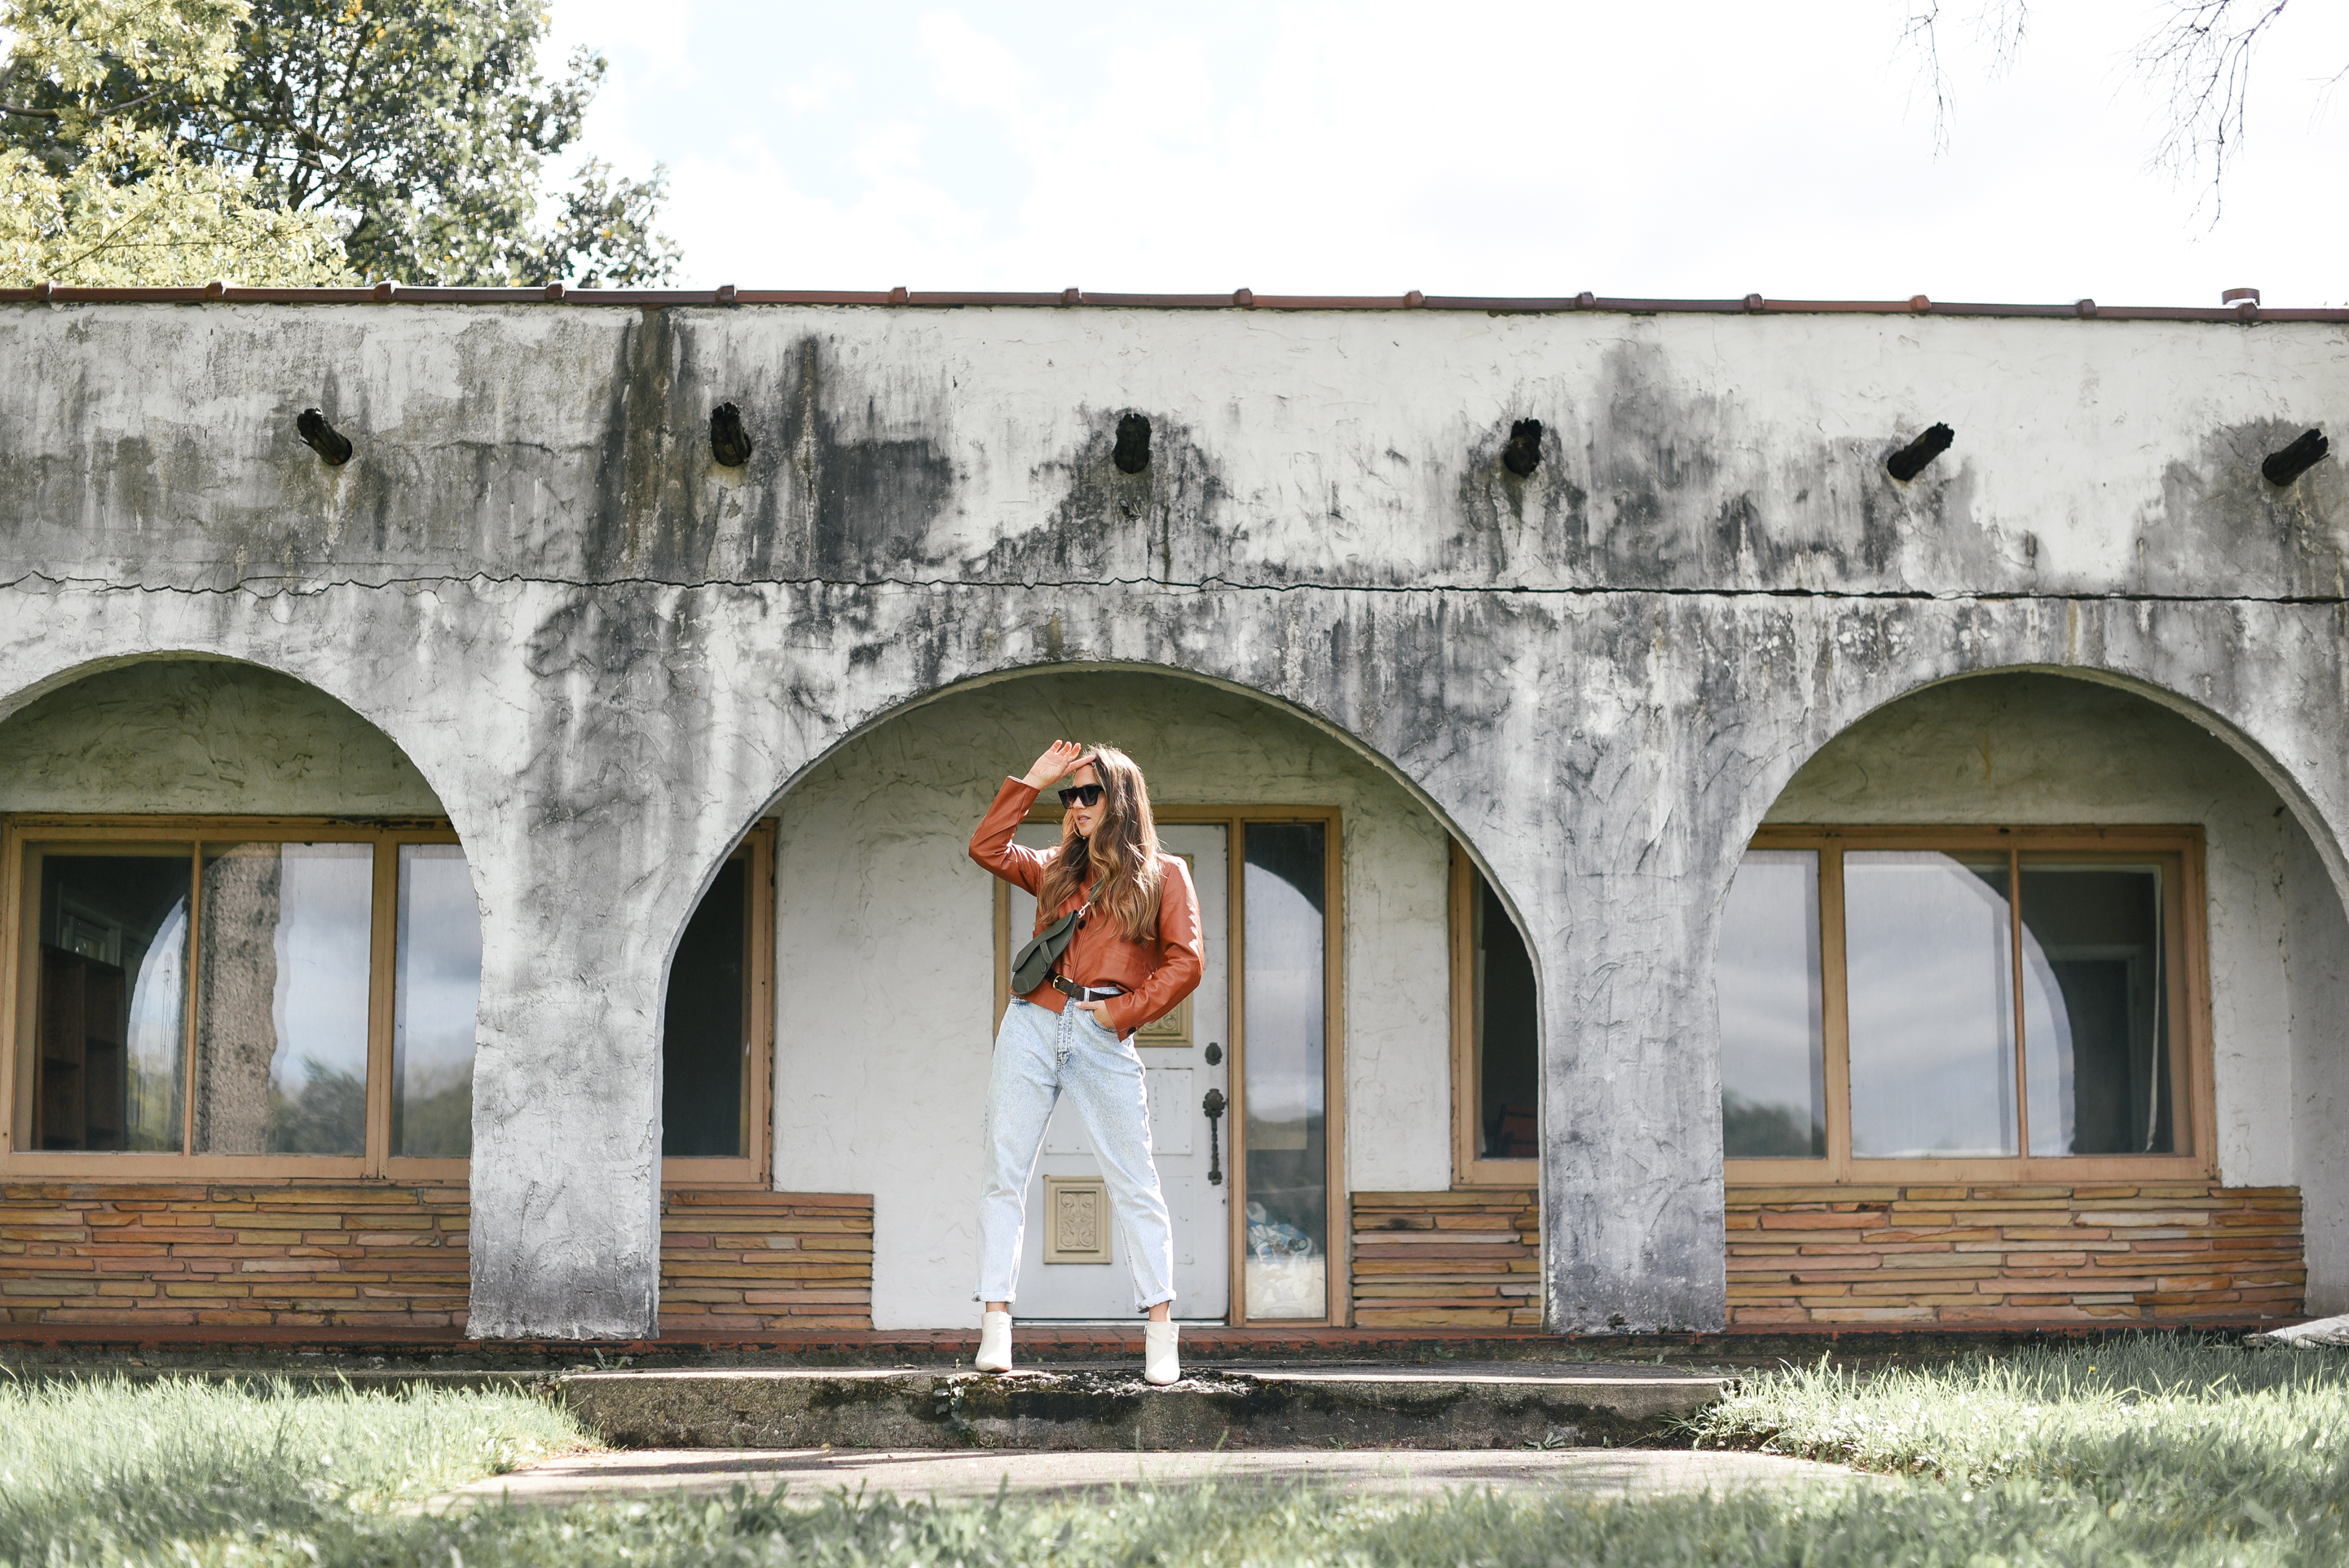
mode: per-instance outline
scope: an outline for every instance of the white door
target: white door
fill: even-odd
[[[1154,1158],[1173,1222],[1177,1318],[1222,1322],[1229,1311],[1229,1117],[1211,1122],[1202,1107],[1212,1090],[1218,1107],[1228,1094],[1227,830],[1223,825],[1160,825],[1161,847],[1187,860],[1198,894],[1205,954],[1203,982],[1184,1007],[1134,1038],[1145,1072]],[[1109,1212],[1090,1142],[1073,1106],[1064,1099],[1054,1111],[1030,1192],[1015,1315],[1022,1319],[1132,1319],[1133,1293],[1124,1239]],[[1024,943],[1034,923],[1034,900],[1015,887],[1009,892],[1011,946]],[[1058,826],[1031,824],[1019,830],[1018,842],[1047,849],[1060,841]]]

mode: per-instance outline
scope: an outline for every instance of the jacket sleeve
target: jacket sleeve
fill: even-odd
[[[1203,950],[1196,898],[1186,864],[1178,857],[1162,854],[1157,964],[1141,987],[1112,998],[1102,1009],[1102,1018],[1122,1037],[1168,1014],[1199,985],[1203,972]]]
[[[1019,779],[1007,777],[971,839],[968,849],[971,859],[995,875],[1033,894],[1049,858],[1045,853],[1016,844],[1012,839],[1040,791]]]

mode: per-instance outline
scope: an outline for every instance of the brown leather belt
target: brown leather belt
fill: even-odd
[[[1124,993],[1121,987],[1092,988],[1076,985],[1057,975],[1052,975],[1050,983],[1054,988],[1071,999],[1081,1002],[1105,1001]]]

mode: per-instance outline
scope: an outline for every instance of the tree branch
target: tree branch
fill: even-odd
[[[1918,78],[1931,94],[1934,107],[1933,140],[1936,156],[1948,151],[1955,101],[1941,51],[1941,25],[1944,20],[1940,0],[1912,0],[1898,37],[1896,48],[1918,55]],[[2028,27],[2028,0],[1985,0],[1971,16],[1971,29],[1992,47],[1993,74],[2012,67]]]
[[[2206,193],[2214,226],[2222,210],[2222,184],[2229,160],[2245,136],[2252,54],[2262,34],[2282,17],[2291,0],[2258,0],[2247,6],[2239,0],[2176,0],[2168,20],[2137,53],[2136,65],[2140,74],[2168,79],[2171,120],[2152,158],[2153,165],[2184,174],[2209,160],[2209,180]]]

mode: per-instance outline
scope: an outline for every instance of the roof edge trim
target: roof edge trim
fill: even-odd
[[[346,305],[368,304],[537,305],[552,308],[624,307],[646,310],[756,306],[843,306],[898,309],[1012,308],[1310,312],[1443,311],[1508,315],[1591,313],[1623,315],[1841,315],[2207,322],[2349,322],[2349,308],[2276,308],[2248,300],[2217,307],[2104,305],[2086,299],[2065,304],[1936,302],[1922,295],[1889,301],[1767,299],[1756,294],[1733,299],[1609,298],[1587,293],[1565,296],[1318,295],[1120,294],[978,292],[757,290],[726,286],[714,290],[524,288],[450,288],[384,284],[343,288],[270,288],[212,284],[175,287],[88,287],[47,284],[0,289],[0,304],[232,304]]]

